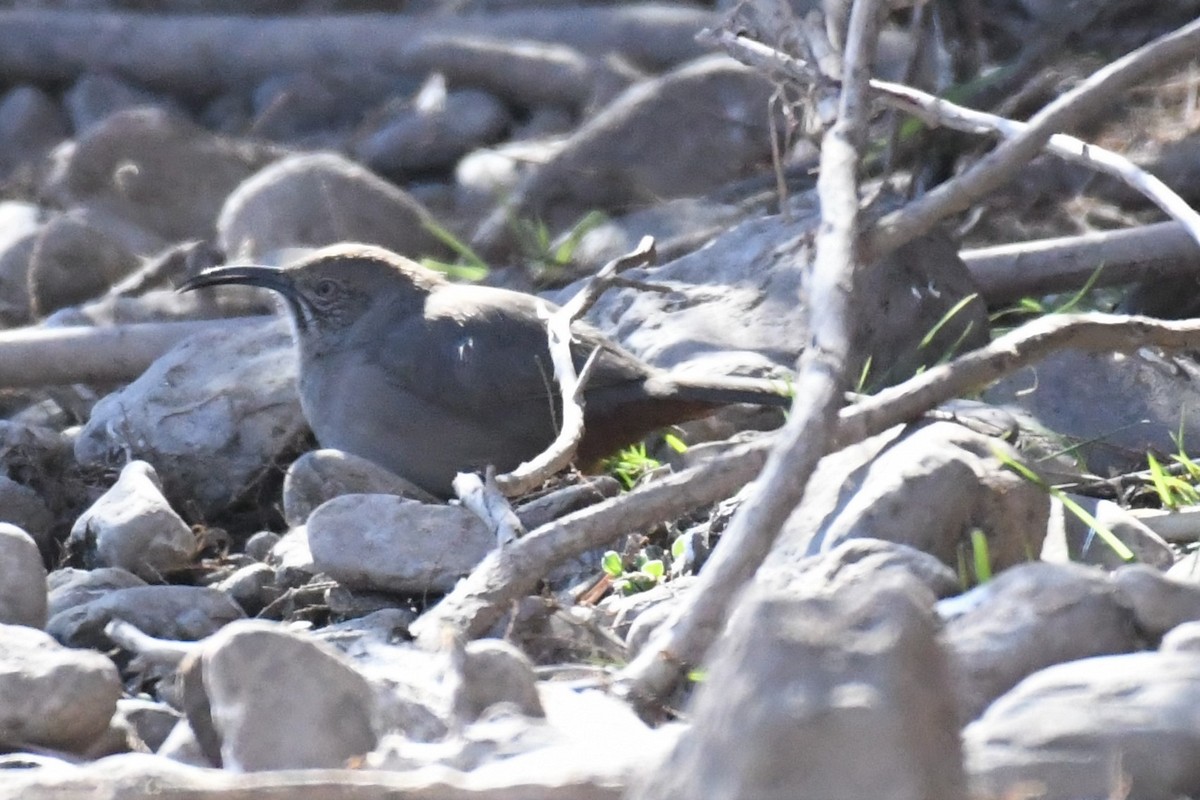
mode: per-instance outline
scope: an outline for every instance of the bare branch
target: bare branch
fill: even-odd
[[[1094,277],[1094,286],[1107,286],[1131,283],[1151,278],[1196,274],[1200,266],[1200,250],[1185,228],[1176,222],[1165,222],[1122,230],[1093,232],[1081,235],[1007,244],[964,251],[960,255],[989,305],[998,305],[1025,297],[1075,289]]]
[[[850,381],[848,366],[854,344],[853,314],[855,274],[860,268],[858,166],[869,117],[867,86],[883,8],[878,0],[855,0],[851,11],[843,62],[843,87],[838,99],[837,116],[823,139],[817,187],[822,214],[809,286],[811,339],[799,362],[793,407],[778,442],[746,502],[739,509],[691,592],[658,630],[652,640],[622,674],[635,698],[658,700],[668,695],[720,634],[735,597],[756,572],[803,493],[820,459],[829,451],[837,426],[837,415]]]
[[[496,538],[498,548],[505,546],[526,534],[521,522],[496,483],[494,469],[489,466],[483,479],[478,474],[463,472],[457,474],[452,482],[453,489],[465,508],[471,511],[487,525]]]
[[[873,260],[928,231],[941,220],[966,208],[1000,186],[1041,151],[1055,132],[1072,127],[1098,111],[1110,106],[1115,95],[1154,73],[1193,58],[1200,47],[1200,19],[1165,35],[1100,69],[1078,86],[1055,100],[1033,116],[1022,131],[1004,142],[955,179],[934,188],[924,196],[879,221],[864,243],[864,257]]]
[[[927,410],[951,398],[977,391],[1003,376],[1065,348],[1099,351],[1132,352],[1149,345],[1172,350],[1200,348],[1200,321],[1165,321],[1144,317],[1093,313],[1076,315],[1050,315],[1036,319],[980,348],[867,398],[844,411],[836,441],[840,448],[883,431],[900,421],[915,419]]]
[[[584,434],[584,390],[598,351],[593,351],[578,374],[575,370],[571,346],[572,339],[571,324],[584,315],[622,272],[652,263],[655,257],[654,240],[648,236],[643,238],[635,250],[608,263],[599,271],[565,304],[547,318],[549,349],[563,405],[561,426],[558,435],[547,449],[534,458],[521,464],[509,473],[495,477],[495,481],[501,492],[509,496],[516,496],[537,487],[550,477],[569,465]]]
[[[1064,159],[1116,177],[1140,192],[1188,230],[1193,239],[1200,243],[1200,215],[1163,182],[1122,156],[1065,134],[1055,133],[1045,140],[1045,150]],[[1010,142],[1025,134],[1032,123],[1025,123],[961,106],[905,85],[876,79],[869,82],[877,100],[890,107],[911,114],[932,127],[940,126],[975,134],[998,134]],[[816,81],[815,71],[805,62],[743,36],[724,31],[708,36],[743,62],[760,68],[781,71],[793,79],[805,82]],[[995,186],[1008,179],[1007,173]]]
[[[772,435],[738,447],[707,462],[548,523],[509,546],[493,552],[443,600],[414,623],[413,632],[423,644],[437,647],[448,628],[471,638],[485,634],[513,601],[534,591],[540,578],[556,563],[612,541],[627,531],[648,528],[691,510],[730,497],[758,474],[778,436]],[[1200,349],[1200,321],[1168,322],[1147,318],[1092,314],[1047,316],[1011,332],[994,343],[841,410],[834,440],[837,447],[846,447],[900,423],[911,422],[940,403],[969,392],[1066,347],[1098,351],[1132,352],[1150,345],[1167,349]],[[701,576],[711,572],[712,560]]]
[[[275,317],[259,316],[206,321],[145,323],[97,327],[34,327],[0,332],[0,387],[5,388],[83,383],[110,383],[131,380],[139,375],[172,346],[193,335],[220,327],[227,330],[234,326],[262,326]]]

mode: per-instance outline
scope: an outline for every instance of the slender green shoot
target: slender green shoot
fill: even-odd
[[[970,541],[973,558],[974,573],[978,583],[984,583],[992,578],[992,567],[987,536],[982,530],[975,528],[970,533]]]
[[[959,314],[972,302],[978,298],[978,293],[973,293],[964,297],[948,310],[931,328],[925,335],[919,343],[918,348],[923,349],[930,345],[933,340],[937,335],[953,318]]]
[[[1136,556],[1112,531],[1102,524],[1090,513],[1060,489],[1049,484],[1038,474],[999,448],[993,448],[993,454],[1003,465],[1037,486],[1062,503],[1065,509],[1074,514],[1090,528],[1122,561],[1131,562],[1136,561]]]
[[[423,266],[445,273],[450,277],[459,280],[474,282],[484,279],[490,272],[490,267],[472,248],[435,220],[428,219],[423,222],[423,227],[459,256],[459,262],[453,263],[443,262],[435,259],[427,258],[420,260]]]

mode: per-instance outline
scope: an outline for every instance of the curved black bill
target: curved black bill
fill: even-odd
[[[290,278],[284,271],[277,268],[254,265],[234,265],[211,268],[185,281],[177,287],[177,291],[184,292],[206,287],[221,285],[249,285],[274,290],[287,296],[293,293],[294,287]]]

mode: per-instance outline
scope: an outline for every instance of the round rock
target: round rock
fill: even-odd
[[[460,506],[428,505],[393,496],[392,495],[344,495],[326,502],[310,515],[307,526],[308,541],[316,568],[351,588],[419,594],[448,592],[460,578],[470,572],[496,544],[494,537],[475,515]]]
[[[240,185],[226,200],[217,222],[220,246],[232,257],[258,259],[280,250],[308,246],[316,247],[343,241],[357,241],[380,245],[412,256],[445,254],[446,248],[425,226],[432,219],[427,211],[406,192],[339,154],[323,153],[291,156],[264,169]]]
[[[8,523],[0,523],[0,575],[3,579],[0,583],[0,623],[42,628],[47,622],[47,594],[46,573],[37,544],[24,530]]]
[[[290,526],[304,525],[312,511],[328,500],[344,494],[389,494],[424,502],[438,502],[433,497],[419,487],[364,458],[335,449],[320,449],[303,454],[289,468],[285,477],[283,491],[283,506],[284,518]]]
[[[162,494],[157,474],[147,462],[133,461],[122,470],[116,483],[76,520],[68,540],[68,549],[81,556],[85,566],[121,567],[147,580],[158,580],[164,574],[181,569],[190,564],[196,550],[196,540],[189,526],[176,514]]]
[[[116,668],[110,660],[99,653],[62,647],[46,633],[23,626],[0,625],[0,709],[4,710],[0,724],[0,746],[8,748],[34,745],[80,752],[106,732],[121,693],[121,682]]]

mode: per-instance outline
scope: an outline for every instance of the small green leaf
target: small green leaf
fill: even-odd
[[[865,393],[865,389],[872,366],[872,357],[868,356],[863,365],[857,380],[855,391],[860,394]]]
[[[688,445],[680,438],[674,434],[667,432],[663,434],[663,440],[675,453],[685,453],[688,449]]]
[[[610,576],[616,578],[621,576],[624,572],[624,566],[620,555],[615,551],[610,550],[605,552],[602,558],[602,569]]]
[[[682,534],[674,539],[671,548],[671,554],[672,560],[678,560],[683,557],[686,551],[688,534]]]
[[[653,559],[645,562],[641,567],[641,571],[657,579],[662,579],[665,570],[663,561],[660,559]]]

